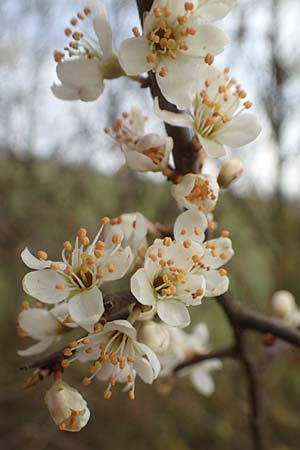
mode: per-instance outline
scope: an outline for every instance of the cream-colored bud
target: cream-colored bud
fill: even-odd
[[[281,290],[283,291],[278,291],[273,294],[272,299],[272,309],[274,316],[286,320],[292,319],[293,314],[296,310],[296,304],[295,297],[289,291]]]
[[[161,353],[165,352],[168,348],[170,344],[170,336],[167,327],[161,323],[157,323],[153,321],[148,321],[143,323],[140,329],[139,334],[139,341],[145,344],[151,348],[155,353]]]
[[[91,415],[86,402],[78,391],[62,381],[58,379],[45,395],[45,401],[52,418],[61,431],[70,431],[72,432],[79,431],[87,424],[90,416]]]
[[[238,159],[234,159],[227,161],[222,167],[217,180],[220,187],[224,189],[224,188],[228,188],[233,182],[237,180],[243,175],[244,169],[242,161]]]

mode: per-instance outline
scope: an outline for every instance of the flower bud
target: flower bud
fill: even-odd
[[[272,308],[274,316],[275,316],[281,319],[290,319],[295,311],[296,310],[296,306],[295,297],[288,291],[281,290],[283,291],[278,291],[273,294],[272,301]]]
[[[244,169],[242,161],[238,159],[233,159],[228,161],[222,166],[222,167],[217,180],[220,187],[224,189],[224,188],[228,188],[233,182],[239,179],[242,175],[244,171]]]
[[[168,348],[170,343],[170,336],[167,327],[163,324],[152,321],[144,322],[139,332],[139,341],[147,345],[156,353],[161,353],[165,352]]]
[[[73,432],[81,430],[87,423],[90,416],[90,412],[87,406],[87,403],[78,391],[62,381],[58,379],[45,395],[45,401],[52,418],[60,430]]]

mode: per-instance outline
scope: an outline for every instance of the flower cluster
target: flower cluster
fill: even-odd
[[[41,353],[58,341],[63,341],[62,358],[48,370],[54,373],[55,382],[46,395],[46,405],[59,430],[78,431],[87,424],[90,414],[86,402],[78,392],[62,381],[65,369],[75,362],[88,363],[88,372],[82,382],[86,387],[94,380],[105,381],[104,400],[111,398],[114,385],[121,385],[132,401],[135,397],[137,375],[143,382],[151,384],[158,378],[172,375],[178,364],[208,351],[208,331],[205,324],[198,324],[190,335],[182,330],[190,325],[192,306],[201,310],[201,305],[207,298],[220,296],[229,289],[229,278],[224,267],[234,254],[227,230],[214,237],[214,214],[221,188],[227,187],[243,173],[243,165],[238,159],[224,163],[218,178],[206,173],[188,173],[173,166],[172,151],[183,151],[173,137],[145,132],[146,116],[134,107],[104,131],[118,143],[129,167],[138,172],[162,172],[172,184],[170,191],[181,211],[172,227],[156,226],[138,212],[124,214],[114,219],[104,217],[94,238],[90,239],[86,228],[79,228],[74,243],[64,241],[61,258],[50,260],[46,251],[38,250],[36,257],[26,248],[20,256],[30,270],[23,279],[24,292],[39,302],[33,306],[27,301],[23,302],[17,329],[20,336],[33,338],[37,343],[18,353],[23,356]],[[98,1],[89,4],[73,18],[64,33],[70,40],[63,52],[56,51],[57,75],[61,83],[52,85],[53,95],[64,100],[95,101],[104,91],[104,80],[124,76],[145,84],[144,72],[149,72],[153,83],[156,79],[163,101],[154,100],[154,112],[167,124],[192,130],[192,147],[198,153],[201,169],[206,155],[215,158],[225,156],[225,146],[236,148],[249,143],[257,137],[261,129],[254,115],[247,112],[252,105],[243,89],[229,74],[229,67],[222,71],[214,66],[214,57],[223,51],[229,40],[225,32],[211,24],[226,16],[234,5],[236,0],[154,0],[150,11],[144,15],[143,32],[133,28],[133,37],[122,42],[118,56],[112,51],[112,31],[104,6]],[[179,371],[179,376],[189,373],[196,389],[206,396],[213,392],[214,384],[210,371],[221,368],[221,361],[213,359]],[[104,300],[103,285],[124,278],[132,304],[111,316]],[[275,301],[276,312],[290,310],[290,305],[281,306]],[[72,341],[68,336],[72,330]]]

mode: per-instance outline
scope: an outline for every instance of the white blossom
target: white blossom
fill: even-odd
[[[90,416],[90,412],[87,406],[87,402],[83,398],[77,390],[71,387],[66,383],[58,379],[48,391],[45,397],[45,401],[51,416],[53,420],[59,428],[60,430],[73,432],[80,431],[87,423]]]
[[[132,108],[131,113],[123,113],[122,119],[117,119],[112,129],[113,133],[111,135],[120,146],[126,160],[127,165],[133,170],[143,172],[153,171],[154,172],[163,171],[168,165],[170,154],[173,148],[173,141],[171,137],[162,138],[156,133],[145,134],[145,123],[147,119],[138,108]],[[109,134],[109,129],[104,130]]]
[[[190,173],[183,176],[179,183],[172,185],[171,191],[179,206],[189,209],[196,209],[205,213],[211,212],[215,207],[219,193],[219,187],[215,178],[209,175],[193,174]]]
[[[246,112],[252,105],[250,101],[243,101],[247,95],[245,91],[238,85],[235,79],[228,77],[229,69],[227,68],[222,72],[212,67],[208,67],[199,73],[199,82],[191,92],[187,92],[186,96],[187,112],[181,113],[176,113],[160,109],[158,99],[155,97],[154,106],[156,114],[165,122],[175,126],[191,128],[195,136],[209,157],[215,158],[225,156],[225,145],[234,148],[243,146],[256,139],[261,132],[261,128],[255,115]]]
[[[19,350],[18,354],[22,356],[31,356],[42,352],[49,348],[54,342],[58,341],[63,333],[69,329],[67,327],[63,322],[68,315],[68,309],[65,304],[60,304],[50,310],[43,308],[31,308],[25,309],[19,314],[18,321],[18,330],[21,331],[22,335],[31,337],[39,342],[24,350]]]
[[[104,89],[104,79],[111,79],[121,76],[122,72],[117,57],[114,53],[112,47],[112,32],[105,8],[100,1],[96,1],[95,8],[89,6],[85,7],[83,12],[79,12],[76,18],[71,19],[69,27],[65,29],[66,36],[73,39],[64,52],[56,51],[54,55],[57,63],[57,76],[61,83],[60,85],[54,84],[51,89],[54,95],[62,100],[80,100],[88,102],[96,100],[102,93]],[[90,31],[83,28],[84,24],[92,28],[95,37],[90,35]],[[69,59],[65,59],[65,51],[68,53]]]
[[[154,320],[150,320],[142,323],[138,333],[139,340],[143,343],[147,345],[157,354],[165,352],[168,348],[170,344],[170,337],[167,326],[163,323],[152,321]]]
[[[172,103],[176,104],[179,109],[183,109],[187,106],[185,92],[189,90],[192,79],[196,79],[197,67],[204,67],[204,61],[209,64],[213,63],[214,56],[222,52],[229,40],[225,32],[214,26],[207,24],[208,17],[203,18],[205,23],[201,19],[201,4],[195,9],[196,2],[186,2],[182,0],[155,0],[149,13],[145,16],[143,25],[144,30],[141,36],[137,28],[132,29],[135,37],[125,40],[121,45],[119,55],[120,62],[125,72],[129,75],[135,75],[152,70],[156,75],[157,82],[164,96]]]
[[[228,187],[242,176],[244,172],[244,167],[242,161],[239,159],[235,158],[227,161],[223,165],[217,179],[218,183],[221,188],[226,188]]]
[[[88,384],[96,375],[99,380],[108,381],[108,385],[104,393],[104,398],[108,399],[112,396],[111,388],[117,382],[122,383],[126,383],[126,387],[129,391],[129,398],[134,399],[136,373],[145,383],[151,384],[157,378],[160,368],[160,364],[154,352],[146,345],[137,341],[137,334],[136,330],[130,322],[126,320],[115,320],[105,324],[102,330],[94,334],[89,336],[87,346],[81,345],[76,349],[76,357],[81,361],[96,360],[91,376],[84,379],[84,384]]]
[[[206,354],[209,349],[209,333],[205,324],[201,323],[194,327],[193,331],[190,335],[180,329],[172,327],[168,327],[170,338],[170,345],[166,352],[158,355],[161,365],[160,377],[171,376],[175,367],[197,355]],[[217,370],[222,368],[222,362],[218,359],[212,359],[206,361],[200,362],[187,367],[181,370],[178,374],[179,377],[189,375],[193,386],[202,394],[207,396],[212,394],[215,388],[214,381],[211,375],[211,370]]]
[[[194,210],[183,212],[176,220],[174,227],[174,233],[175,241],[168,237],[162,240],[158,239],[149,248],[146,253],[144,267],[139,269],[131,278],[131,290],[133,294],[141,304],[157,308],[157,313],[161,320],[169,325],[183,328],[189,325],[190,317],[187,307],[201,304],[203,296],[215,296],[220,295],[228,289],[229,283],[226,270],[219,268],[228,261],[233,254],[230,239],[223,237],[203,243],[205,231],[207,227],[207,220],[204,214]]]
[[[44,303],[55,304],[62,302],[66,302],[71,320],[91,332],[95,323],[99,321],[104,311],[103,296],[99,288],[104,282],[120,279],[125,275],[132,263],[133,255],[130,247],[121,248],[123,233],[121,229],[112,229],[107,235],[104,241],[99,240],[104,226],[103,224],[91,245],[85,229],[78,230],[74,250],[70,242],[65,242],[61,262],[53,262],[36,258],[26,249],[22,253],[23,262],[30,268],[36,270],[26,274],[23,280],[23,289],[28,294]],[[109,223],[109,218],[104,218],[104,223]]]
[[[119,229],[122,231],[123,235],[122,243],[121,244],[122,248],[130,247],[135,254],[138,251],[142,243],[145,239],[147,235],[148,231],[148,220],[142,214],[138,212],[132,213],[125,213],[114,219],[112,219],[105,229],[106,234],[112,229]]]
[[[212,22],[220,20],[224,18],[236,4],[236,0],[195,0],[194,2],[198,19],[199,20],[205,22],[205,21]]]
[[[282,291],[277,291],[273,294],[272,299],[272,311],[274,316],[286,322],[286,324],[294,326],[300,326],[300,310],[297,305],[294,295],[290,292],[285,290],[280,290]]]

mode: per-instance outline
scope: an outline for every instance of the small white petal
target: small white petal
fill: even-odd
[[[222,238],[211,239],[213,240],[206,241],[205,246],[208,245],[205,249],[204,255],[202,261],[204,265],[209,267],[212,269],[217,269],[225,264],[231,259],[234,254],[232,247],[232,243],[230,239],[221,237]],[[216,253],[212,253],[211,249],[208,247],[211,245],[213,246]],[[213,256],[215,254],[218,256]]]
[[[184,127],[193,128],[194,123],[192,117],[187,114],[183,113],[175,113],[168,111],[160,109],[159,104],[157,96],[154,100],[154,111],[157,116],[166,123],[176,126],[180,127]]]
[[[73,59],[61,62],[57,66],[57,75],[62,84],[66,84],[67,86],[80,88],[83,86],[98,86],[100,82],[102,85],[103,77],[101,71],[100,64],[98,60],[94,59],[80,58],[82,59]]]
[[[151,70],[154,65],[147,62],[147,56],[149,55],[150,51],[148,44],[148,40],[143,36],[140,37],[128,39],[122,42],[120,47],[119,58],[120,63],[123,69],[127,75],[134,76]]]
[[[247,144],[251,142],[257,138],[260,133],[262,128],[257,119],[255,115],[251,114],[244,113],[239,115],[223,126],[216,134],[216,139],[221,143],[229,146],[234,148],[242,146]]]
[[[120,331],[120,332],[125,334],[131,338],[131,339],[136,340],[136,330],[132,325],[131,323],[126,320],[114,320],[114,321],[106,323],[103,329],[103,333],[115,331]]]
[[[229,278],[226,276],[221,276],[218,271],[214,270],[211,270],[207,272],[203,271],[203,274],[205,278],[206,282],[205,297],[213,297],[221,295],[227,291],[229,287]]]
[[[200,365],[196,365],[191,372],[191,380],[193,384],[193,385],[200,393],[204,395],[209,396],[214,392],[215,387],[213,379],[210,373],[202,369]]]
[[[29,335],[35,339],[39,340],[44,337],[48,336],[52,336],[56,335],[61,327],[59,321],[55,318],[51,312],[45,309],[29,308],[29,309],[21,311],[18,318],[19,324],[25,333]]]
[[[35,272],[31,272],[27,273],[23,279],[23,288],[26,293],[42,302],[50,304],[54,304],[60,302],[68,297],[69,293],[66,289],[57,289],[56,285],[62,283],[62,280],[56,272],[56,271],[49,269],[39,270]]]
[[[136,345],[141,353],[146,356],[149,361],[154,373],[154,379],[156,379],[160,371],[160,363],[154,351],[145,344],[138,342]]]
[[[199,17],[203,20],[203,19],[209,22],[220,20],[226,16],[229,12],[236,4],[236,0],[198,0]]]
[[[145,359],[137,356],[134,359],[133,367],[134,369],[143,381],[145,383],[149,384],[153,383],[154,377],[153,371],[151,366],[149,362]]]
[[[156,302],[156,298],[154,294],[153,288],[148,279],[145,269],[139,268],[134,274],[131,278],[130,284],[132,293],[141,304],[146,305],[153,306]]]
[[[222,30],[214,26],[208,25],[202,25],[198,27],[195,35],[191,36],[187,36],[185,40],[188,46],[188,50],[183,52],[186,54],[193,57],[197,57],[201,56],[204,57],[209,54],[217,55],[223,51],[225,46],[229,43],[229,39],[227,34]]]
[[[141,172],[155,171],[157,167],[156,166],[152,160],[147,156],[131,149],[128,147],[124,145],[122,148],[126,161],[129,167],[133,170]]]
[[[81,87],[78,91],[79,98],[81,101],[88,102],[95,101],[102,93],[104,89],[104,85],[101,79],[98,86],[85,86]]]
[[[223,157],[226,153],[224,146],[221,144],[212,139],[203,138],[202,136],[198,135],[199,140],[204,150],[207,154],[209,157],[216,158]]]
[[[94,18],[93,23],[94,30],[98,38],[103,55],[105,59],[109,58],[113,54],[112,49],[112,30],[110,24],[108,20],[106,11],[103,5],[99,1],[98,6],[98,15]]]
[[[185,305],[179,301],[173,300],[163,300],[158,302],[157,307],[157,313],[161,320],[169,325],[174,327],[183,328],[187,327],[190,323],[190,316],[188,311]]]
[[[17,352],[19,355],[24,357],[31,356],[38,354],[43,352],[51,346],[54,341],[54,337],[47,337],[39,342],[24,350],[20,350]]]
[[[49,268],[51,264],[51,261],[40,260],[40,259],[36,257],[30,252],[28,248],[26,248],[22,251],[21,256],[21,258],[25,265],[31,269],[35,270],[39,270]]]
[[[70,101],[79,100],[79,93],[78,88],[61,84],[63,85],[58,85],[54,83],[51,87],[52,92],[57,98],[61,100]]]
[[[104,312],[103,296],[100,290],[96,287],[88,290],[82,290],[80,294],[75,295],[68,303],[69,313],[72,319],[81,326],[89,331],[91,331],[92,326],[97,322],[98,322]]]
[[[190,240],[201,243],[203,242],[205,234],[208,224],[206,216],[202,213],[196,210],[188,210],[179,215],[176,220],[174,226],[174,234],[175,240],[181,242],[186,240]],[[181,234],[184,229],[185,234]]]

